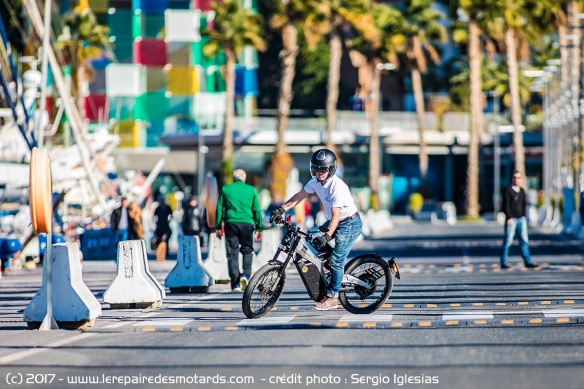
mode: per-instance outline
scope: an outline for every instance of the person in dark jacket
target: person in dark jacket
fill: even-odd
[[[168,257],[168,243],[170,239],[172,232],[170,226],[170,221],[172,218],[172,210],[166,202],[164,196],[159,196],[158,201],[158,205],[154,212],[154,220],[156,225],[155,234],[155,239],[157,245],[163,242],[167,243],[165,253]]]
[[[503,210],[506,216],[505,227],[505,237],[503,243],[503,249],[500,261],[500,265],[502,269],[506,269],[510,267],[508,260],[509,249],[513,242],[514,237],[516,234],[520,244],[522,258],[526,267],[532,268],[538,266],[531,259],[529,251],[527,226],[526,217],[527,204],[526,199],[526,192],[521,186],[522,175],[519,171],[515,171],[512,178],[512,185],[505,188],[503,195]]]
[[[221,239],[223,235],[221,227],[224,221],[229,273],[232,290],[237,293],[245,290],[251,273],[251,267],[253,256],[253,246],[254,230],[256,240],[261,240],[263,226],[262,215],[257,191],[253,186],[245,184],[246,174],[244,170],[238,169],[233,172],[234,183],[223,186],[217,205],[215,232],[217,237]],[[243,273],[240,275],[238,256],[240,251],[243,256]]]
[[[198,205],[197,198],[191,197],[185,207],[182,222],[182,226],[183,234],[189,236],[199,236],[202,231],[202,213]]]
[[[118,231],[122,234],[121,236],[121,240],[128,240],[128,235],[129,225],[130,221],[128,215],[128,201],[126,197],[122,197],[120,207],[114,209],[111,215],[110,220],[110,226],[113,231]]]

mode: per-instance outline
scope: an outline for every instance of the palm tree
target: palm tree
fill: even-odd
[[[85,11],[81,13],[71,12],[64,17],[64,24],[63,33],[57,38],[57,47],[65,61],[65,63],[71,66],[71,74],[75,76],[72,78],[71,93],[74,99],[79,99],[79,90],[83,84],[91,79],[93,71],[90,60],[100,57],[104,49],[108,44],[109,28],[102,25],[95,25],[88,12]]]
[[[481,40],[482,30],[480,26],[485,17],[485,11],[488,6],[487,1],[483,0],[460,0],[460,7],[466,14],[468,26],[468,51],[470,74],[470,132],[467,173],[466,192],[466,215],[470,218],[475,219],[479,218],[479,187],[478,183],[479,175],[479,148],[480,138],[484,128],[481,65],[483,53],[481,46]]]
[[[378,116],[380,88],[382,69],[382,64],[389,62],[395,66],[399,66],[398,53],[404,51],[406,44],[406,38],[403,34],[405,21],[399,9],[382,4],[373,4],[371,11],[374,20],[374,24],[380,33],[371,40],[363,35],[356,35],[349,43],[350,55],[362,64],[359,68],[359,72],[366,72],[371,77],[363,77],[363,79],[371,79],[370,83],[362,84],[367,100],[366,105],[369,117],[370,127],[369,179],[369,185],[371,189],[371,196],[370,200],[371,208],[375,210],[379,210],[378,185],[380,172],[379,155]]]
[[[490,28],[489,32],[496,40],[498,31],[502,30],[503,38],[506,49],[507,62],[509,74],[509,81],[510,103],[512,123],[514,128],[513,137],[513,141],[515,157],[515,168],[525,176],[525,154],[523,140],[523,135],[520,129],[522,120],[521,119],[522,106],[520,101],[519,82],[519,70],[518,53],[520,49],[528,39],[527,34],[534,32],[529,27],[533,9],[529,3],[525,0],[489,0],[488,19],[494,28]]]
[[[424,182],[428,166],[428,156],[426,150],[426,144],[424,134],[424,116],[425,111],[423,93],[422,79],[421,74],[427,72],[427,54],[433,62],[437,64],[440,60],[438,52],[430,42],[433,40],[445,41],[446,37],[446,33],[445,29],[439,22],[444,18],[443,14],[434,8],[434,2],[430,0],[405,0],[403,3],[404,10],[403,14],[407,22],[406,33],[408,36],[408,46],[405,55],[406,63],[411,72],[414,96],[419,133],[419,150],[420,176],[422,183]]]
[[[332,135],[336,122],[336,108],[338,103],[343,30],[349,26],[372,41],[377,39],[378,32],[374,25],[373,16],[367,12],[370,8],[370,0],[327,0],[321,1],[311,0],[311,7],[313,11],[306,17],[305,28],[306,39],[309,47],[315,47],[317,42],[324,35],[328,34],[328,41],[330,49],[330,59],[328,81],[328,92],[326,105],[327,115],[326,128],[327,136],[326,147],[336,152],[332,139]]]
[[[267,48],[263,37],[263,20],[262,16],[250,10],[245,9],[237,0],[226,0],[222,4],[214,1],[211,6],[215,14],[215,20],[211,27],[201,31],[201,35],[206,37],[210,40],[203,48],[204,55],[211,58],[223,49],[226,59],[225,79],[226,85],[226,107],[222,145],[222,173],[223,183],[232,182],[231,173],[233,169],[233,126],[235,87],[235,67],[238,53],[247,45],[253,46],[256,50],[263,51]]]
[[[277,198],[284,199],[286,194],[286,181],[290,172],[294,165],[285,141],[285,132],[287,128],[293,94],[292,85],[295,77],[296,61],[299,51],[297,26],[304,20],[309,8],[307,2],[302,0],[290,0],[286,1],[274,0],[270,2],[274,13],[270,20],[270,26],[281,34],[283,47],[280,53],[281,69],[277,121],[277,130],[278,136],[275,151],[271,158],[269,165],[269,188],[272,199]]]

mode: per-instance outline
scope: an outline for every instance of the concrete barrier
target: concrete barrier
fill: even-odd
[[[71,329],[83,329],[93,326],[95,319],[102,315],[101,305],[83,281],[80,260],[80,251],[77,243],[61,243],[52,245],[52,294],[53,316],[60,328]],[[23,320],[28,323],[29,328],[39,328],[47,312],[47,292],[46,287],[47,281],[46,266],[43,267],[42,286],[24,310]]]
[[[367,213],[367,219],[372,236],[389,229],[393,228],[393,223],[390,217],[389,211],[385,210],[376,211],[370,210]]]
[[[230,279],[228,271],[225,236],[221,240],[213,233],[209,235],[209,245],[208,258],[203,263],[204,268],[209,275],[217,282],[221,283],[227,281],[228,283]]]
[[[180,236],[178,242],[178,254],[176,264],[166,278],[164,284],[169,288],[171,293],[206,292],[209,286],[213,285],[214,281],[212,276],[205,270],[201,257],[200,241],[198,236]]]
[[[118,243],[117,261],[117,273],[116,277],[103,295],[103,301],[114,309],[141,308],[154,308],[158,307],[162,304],[162,300],[166,297],[164,289],[149,271],[145,244],[143,240],[129,240]]]
[[[361,220],[362,220],[362,232],[361,236],[368,237],[372,235],[372,232],[369,224],[369,220],[366,214],[359,212]]]
[[[273,258],[277,250],[281,240],[281,232],[279,228],[274,228],[263,231],[260,250],[253,260],[252,265],[252,274],[264,265]]]

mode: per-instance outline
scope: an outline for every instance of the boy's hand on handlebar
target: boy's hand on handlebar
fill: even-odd
[[[285,210],[283,207],[279,207],[275,209],[271,212],[271,213],[269,221],[271,223],[281,223],[283,220],[282,216],[285,212]]]
[[[320,236],[313,238],[312,242],[316,245],[322,247],[328,242],[332,239],[331,238],[327,233],[325,233],[321,236]]]

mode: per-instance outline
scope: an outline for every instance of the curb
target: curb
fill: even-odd
[[[135,328],[133,332],[217,332],[236,331],[259,330],[287,330],[310,329],[392,329],[415,328],[425,328],[488,327],[498,327],[559,325],[565,325],[584,324],[584,317],[562,317],[560,318],[538,318],[504,319],[499,320],[495,319],[487,320],[473,319],[475,320],[453,320],[397,322],[346,322],[324,323],[320,322],[289,324],[275,324],[251,326],[247,325],[235,326],[214,326],[182,327],[151,327]],[[112,329],[91,329],[82,332],[103,333],[116,333],[124,331],[116,331]]]

